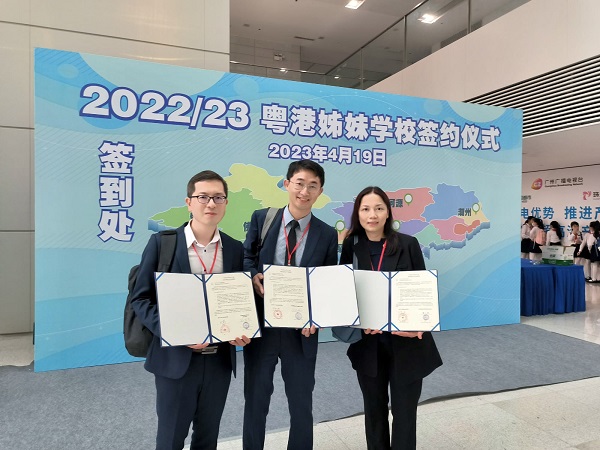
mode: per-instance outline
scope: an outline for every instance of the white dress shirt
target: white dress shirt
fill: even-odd
[[[191,272],[195,274],[204,274],[209,272],[214,261],[214,267],[212,273],[223,273],[223,246],[219,231],[217,228],[210,243],[205,246],[197,242],[195,237],[191,228],[191,222],[185,226],[184,231]],[[215,251],[217,252],[215,260]],[[203,266],[200,260],[205,264]],[[206,266],[206,272],[204,268]]]

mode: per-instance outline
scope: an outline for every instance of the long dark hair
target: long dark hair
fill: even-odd
[[[563,235],[560,225],[557,221],[553,221],[550,223],[550,227],[554,229],[556,232],[559,239],[562,239]]]
[[[538,227],[539,228],[542,230],[546,229],[545,228],[543,221],[541,218],[537,218],[537,216],[534,220]]]
[[[389,197],[387,195],[382,189],[376,186],[370,186],[363,189],[356,197],[351,218],[351,227],[347,239],[356,236],[366,237],[366,233],[359,220],[359,211],[362,200],[366,195],[373,194],[378,195],[386,205],[388,216],[385,222],[383,232],[384,236],[387,241],[386,254],[394,254],[398,247],[398,235],[392,228],[393,220]]]
[[[594,221],[590,223],[590,232],[597,240],[600,236],[600,222],[598,221]],[[593,232],[592,230],[593,228]]]

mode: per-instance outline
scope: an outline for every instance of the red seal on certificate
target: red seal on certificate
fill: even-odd
[[[228,333],[230,330],[229,326],[227,324],[223,323],[220,328],[220,331],[223,333]]]
[[[405,312],[401,312],[398,314],[398,318],[400,322],[406,322],[408,319],[408,317],[406,313]]]
[[[274,317],[277,319],[281,319],[283,316],[283,314],[281,310],[277,309],[276,308],[273,312]]]

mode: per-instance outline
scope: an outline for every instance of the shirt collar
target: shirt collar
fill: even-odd
[[[199,247],[205,247],[205,246],[197,242],[195,237],[191,228],[191,220],[184,228],[184,232],[186,240],[186,247],[189,248],[195,243]],[[220,234],[218,228],[217,228],[213,237],[209,244],[206,246],[219,242],[221,249],[223,246]]]
[[[313,213],[309,213],[309,214],[301,219],[298,220],[299,226],[300,231],[303,231],[305,228],[310,222]],[[285,226],[287,226],[294,218],[289,211],[289,206],[285,206],[283,214],[283,218]]]

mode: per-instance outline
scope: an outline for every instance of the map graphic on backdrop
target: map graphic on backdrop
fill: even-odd
[[[200,170],[211,169],[225,177],[229,186],[229,205],[220,227],[234,238],[243,241],[253,210],[268,207],[283,207],[289,198],[283,183],[289,162],[309,158],[321,164],[326,172],[324,190],[313,207],[316,216],[338,230],[340,238],[349,227],[354,197],[366,186],[377,185],[389,194],[396,229],[418,238],[428,269],[438,270],[441,331],[519,322],[519,225],[521,186],[522,114],[519,110],[310,84],[49,49],[35,49],[35,197],[45,199],[35,203],[35,371],[133,361],[123,347],[123,312],[129,269],[136,264],[152,232],[177,227],[190,218],[185,202],[187,180]]]
[[[491,227],[474,192],[465,192],[458,186],[439,184],[435,193],[428,187],[387,191],[392,209],[395,230],[414,236],[419,240],[424,255],[428,257],[431,250],[444,250],[464,247],[467,241],[483,229]],[[236,239],[244,241],[249,222],[246,221],[255,210],[268,207],[284,207],[287,203],[287,194],[283,187],[283,177],[272,176],[264,169],[252,165],[234,164],[229,169],[231,176],[225,177],[229,188],[228,198],[231,205],[220,227]],[[339,232],[350,228],[353,198],[343,202],[333,201],[327,196],[322,194],[313,207],[319,216],[328,218],[327,223],[334,223]],[[155,232],[171,228],[176,228],[189,219],[189,213],[186,206],[179,206],[156,214],[148,219],[148,229]]]

